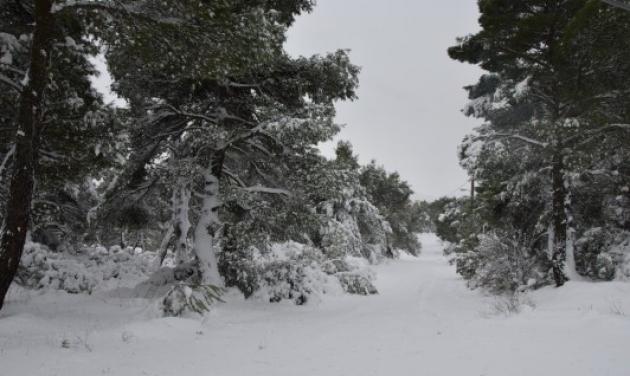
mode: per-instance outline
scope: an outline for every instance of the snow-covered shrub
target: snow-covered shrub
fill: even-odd
[[[611,240],[610,235],[605,229],[599,227],[587,230],[579,240],[575,243],[575,255],[576,269],[581,275],[596,279],[613,279],[611,278],[600,278],[608,275],[606,264],[610,259],[603,254],[609,249]],[[603,268],[601,274],[599,270],[600,266]],[[614,267],[612,271],[614,276]]]
[[[46,247],[37,243],[26,243],[16,281],[25,287],[37,289],[46,288],[63,290],[69,293],[91,293],[98,282],[97,276],[93,275],[86,266],[82,264],[75,259],[70,258],[66,258],[63,254],[53,253]]]
[[[109,287],[117,287],[122,283],[132,283],[146,277],[150,270],[154,258],[154,254],[131,248],[123,249],[117,246],[112,247],[108,250],[101,246],[85,247],[78,250],[76,254],[70,254],[63,252],[53,252],[47,247],[37,243],[27,242],[25,247],[16,279],[17,283],[28,288],[39,289],[56,289],[63,290],[69,293],[92,293],[96,288],[105,289]]]
[[[587,230],[578,240],[575,245],[575,257],[577,270],[580,274],[596,280],[612,280],[616,277],[623,278],[630,276],[629,260],[630,248],[630,235],[628,232],[612,229],[598,227]]]
[[[353,267],[348,261],[349,258],[345,259],[334,259],[326,260],[322,265],[322,269],[326,274],[333,275],[339,273],[347,272],[352,271]]]
[[[616,243],[611,249],[610,253],[615,256],[617,270],[616,277],[620,279],[630,279],[630,233],[624,232]]]
[[[321,229],[321,247],[328,258],[335,259],[347,257],[362,257],[375,264],[385,257],[393,257],[393,252],[389,239],[393,233],[389,223],[385,220],[376,207],[366,200],[357,198],[347,198],[342,200],[327,202],[320,205],[320,210],[323,214],[324,224]]]
[[[468,280],[469,285],[473,288],[480,287],[497,294],[515,291],[546,284],[546,277],[543,271],[549,269],[540,264],[540,259],[522,242],[508,234],[489,233],[481,236],[479,245],[471,252],[463,253],[458,255],[456,261],[458,272]]]
[[[237,287],[243,294],[247,298],[253,295],[259,288],[258,270],[253,260],[254,248],[242,249],[231,249],[228,251],[224,248],[219,255],[219,269],[220,273],[223,277],[226,287]]]
[[[537,306],[527,295],[519,292],[516,292],[511,294],[495,296],[489,307],[489,311],[483,314],[486,316],[495,316],[499,315],[504,316],[510,316],[522,312],[524,308],[533,309]]]
[[[347,214],[342,214],[339,219],[333,218],[329,219],[326,224],[322,229],[322,238],[321,245],[328,258],[343,258],[347,256],[353,256],[358,257],[362,256],[363,246],[358,225],[351,216]]]
[[[607,253],[603,253],[598,255],[597,256],[595,266],[597,271],[597,275],[598,279],[611,281],[615,278],[616,270],[616,266],[611,255]]]
[[[281,243],[274,243],[262,250],[254,247],[242,251],[222,252],[220,256],[221,271],[228,287],[237,287],[247,297],[253,296],[256,298],[272,302],[278,302],[289,299],[299,305],[306,303],[310,297],[343,290],[347,293],[365,295],[378,293],[373,284],[374,274],[369,268],[369,262],[361,257],[348,257],[329,259],[326,254],[317,248],[292,241]]]
[[[457,273],[467,280],[470,280],[474,278],[478,268],[481,259],[480,255],[476,252],[470,251],[471,252],[460,253],[453,259],[456,266]]]
[[[324,260],[324,254],[318,249],[295,242],[272,244],[271,249],[265,252],[255,249],[253,256],[253,261],[256,266],[259,287],[254,296],[273,302],[285,300],[291,300],[300,305],[306,303],[312,295],[319,295],[324,294],[332,288],[330,277],[323,271],[321,266]]]
[[[341,272],[336,274],[342,287],[347,293],[359,295],[369,295],[376,294],[379,292],[376,288],[372,283],[372,277],[369,273],[361,272]]]

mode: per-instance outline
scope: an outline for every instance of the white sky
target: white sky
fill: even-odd
[[[337,122],[346,125],[339,138],[351,141],[362,162],[366,163],[374,159],[391,171],[397,171],[410,183],[419,199],[434,199],[444,195],[463,194],[457,188],[467,188],[467,174],[458,166],[457,147],[463,138],[480,121],[463,116],[460,110],[466,102],[466,94],[462,87],[475,82],[481,73],[478,68],[453,61],[448,58],[446,49],[455,43],[455,38],[477,31],[477,2],[473,0],[319,0],[314,12],[300,17],[289,33],[287,49],[291,54],[308,56],[340,49],[351,49],[352,62],[362,67],[358,101],[338,104]],[[324,145],[322,149],[326,155],[332,155],[333,145]]]

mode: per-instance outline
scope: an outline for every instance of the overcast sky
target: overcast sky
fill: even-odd
[[[309,55],[350,48],[352,61],[363,68],[360,77],[359,101],[338,104],[338,122],[346,125],[339,138],[350,140],[363,163],[375,159],[389,170],[396,170],[410,183],[418,198],[429,199],[458,194],[458,188],[467,186],[467,176],[457,163],[457,147],[463,137],[477,125],[480,121],[464,117],[460,110],[466,102],[466,94],[461,87],[475,82],[481,71],[476,67],[451,61],[445,50],[455,42],[455,38],[478,30],[476,0],[319,0],[314,12],[299,18],[289,34],[286,50],[295,55]],[[332,152],[332,145],[325,145],[322,150],[329,156]]]

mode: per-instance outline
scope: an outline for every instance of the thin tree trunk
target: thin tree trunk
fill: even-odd
[[[566,190],[564,183],[564,172],[563,157],[559,147],[554,153],[552,163],[552,222],[554,237],[553,241],[552,260],[553,275],[556,286],[560,287],[565,283],[567,279],[564,273],[564,264],[566,260],[567,226],[567,220],[565,208]]]
[[[570,280],[580,280],[581,278],[577,271],[575,259],[575,225],[571,207],[572,203],[571,192],[565,184],[565,190],[566,192],[564,204],[565,209],[566,227],[567,240],[566,245],[566,257],[564,273],[568,278]]]
[[[156,270],[161,268],[168,251],[168,247],[171,242],[174,232],[174,228],[172,223],[169,223],[167,230],[161,241],[159,250],[156,259],[155,266]]]
[[[52,0],[35,0],[35,24],[32,43],[30,68],[25,86],[21,92],[17,123],[17,132],[14,166],[10,184],[7,206],[1,231],[0,248],[0,309],[2,308],[6,294],[16,274],[22,254],[27,232],[30,224],[31,207],[34,181],[34,173],[38,150],[40,133],[40,118],[42,111],[43,96],[48,80],[48,61],[50,57],[51,41],[54,20],[51,12]]]

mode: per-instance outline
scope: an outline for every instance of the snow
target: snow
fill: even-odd
[[[403,259],[376,266],[378,295],[364,297],[345,295],[326,296],[316,303],[298,307],[289,303],[271,304],[258,300],[245,300],[233,291],[224,297],[226,301],[205,317],[184,319],[158,318],[155,304],[143,299],[124,299],[115,291],[85,295],[70,295],[55,290],[41,294],[15,289],[4,311],[0,315],[0,373],[35,376],[132,375],[266,375],[281,376],[392,375],[471,376],[568,375],[630,375],[627,349],[630,338],[630,284],[622,282],[599,283],[570,282],[563,288],[546,288],[523,297],[520,314],[503,311],[500,300],[468,289],[442,255],[442,246],[433,235],[422,235],[423,253],[418,259],[403,255]]]

